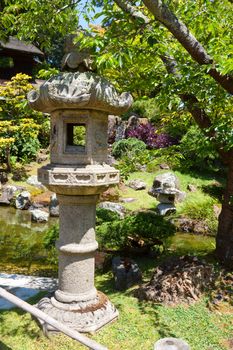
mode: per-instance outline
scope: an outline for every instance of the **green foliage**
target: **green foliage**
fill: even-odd
[[[27,41],[34,42],[42,48],[50,49],[53,45],[53,39],[59,37],[63,37],[77,28],[78,19],[77,14],[76,1],[71,0],[53,0],[52,5],[49,1],[26,0],[11,0],[7,1],[1,2],[0,13],[0,39],[6,38],[10,35],[17,35],[19,39],[23,39]]]
[[[99,242],[101,247],[114,248],[125,248],[127,245],[129,236],[135,238],[144,239],[142,240],[151,241],[162,240],[171,235],[175,232],[174,226],[163,218],[159,216],[152,212],[139,212],[126,216],[123,220],[118,220],[111,222],[105,222],[96,228],[98,242]]]
[[[179,213],[188,218],[194,219],[195,220],[204,222],[208,227],[211,232],[215,235],[217,231],[218,221],[216,215],[214,211],[214,207],[217,203],[217,201],[210,197],[205,196],[199,197],[197,194],[196,198],[188,199],[190,200],[186,201],[180,205],[179,209]]]
[[[59,236],[59,227],[58,225],[54,225],[46,232],[43,238],[43,246],[47,251],[47,262],[53,265],[57,265],[58,263],[58,254],[55,244]]]
[[[120,218],[118,213],[102,208],[97,207],[96,212],[96,225],[100,225],[104,223],[105,222],[112,222],[116,220],[119,220]]]
[[[43,242],[44,248],[49,250],[50,249],[55,246],[56,240],[58,239],[59,235],[59,229],[58,225],[54,225],[47,231],[43,239]]]
[[[179,169],[183,168],[184,170],[184,163],[183,165],[184,160],[184,156],[183,155],[180,151],[180,149],[179,145],[174,145],[169,147],[151,151],[151,160],[146,164],[146,168],[148,172],[152,173],[158,170],[160,164],[167,164],[170,168],[175,169]]]
[[[59,70],[57,68],[49,67],[49,66],[46,68],[40,69],[37,74],[36,73],[38,79],[48,80],[50,78],[55,75],[59,74]]]
[[[183,137],[180,142],[179,151],[182,155],[182,166],[186,168],[197,168],[195,169],[204,168],[214,170],[216,169],[216,159],[218,159],[218,156],[213,144],[211,142],[208,137],[203,134],[197,126],[192,126],[188,131]]]
[[[118,163],[116,166],[120,171],[121,176],[123,179],[127,179],[130,173],[138,170],[147,163],[150,157],[150,154],[148,150],[146,150],[146,144],[142,141],[135,138],[129,138],[127,139],[123,139],[114,143],[112,149],[112,153],[115,158],[120,158]]]
[[[20,73],[15,76],[5,85],[0,87],[0,97],[2,97],[0,104],[0,150],[2,161],[7,161],[9,164],[9,156],[16,156],[18,161],[27,162],[35,158],[36,155],[40,146],[39,138],[43,139],[43,145],[46,145],[46,133],[48,136],[48,118],[43,115],[42,113],[34,111],[29,107],[26,96],[29,91],[33,89],[33,87],[29,81],[31,77],[25,74]]]
[[[112,155],[116,158],[120,158],[125,155],[133,155],[131,154],[137,155],[141,152],[142,152],[146,150],[146,144],[142,141],[135,138],[130,138],[126,139],[123,139],[118,141],[113,144],[112,151]]]
[[[131,154],[125,154],[127,155],[121,157],[116,166],[117,169],[119,169],[121,177],[123,180],[127,180],[130,174],[137,171],[140,171],[145,168],[147,163],[149,162],[151,158],[151,154],[149,150],[145,150],[145,151],[137,153],[132,152]]]

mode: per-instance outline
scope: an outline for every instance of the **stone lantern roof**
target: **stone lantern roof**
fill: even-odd
[[[66,109],[84,109],[100,111],[111,114],[121,114],[127,111],[133,102],[132,96],[128,93],[118,94],[114,86],[105,79],[91,72],[85,72],[81,73],[77,72],[75,73],[63,73],[51,78],[41,86],[39,91],[31,91],[28,95],[28,99],[32,108],[47,113],[51,113],[57,110]]]

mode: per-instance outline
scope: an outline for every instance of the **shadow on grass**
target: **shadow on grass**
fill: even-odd
[[[138,304],[139,309],[142,314],[149,315],[151,319],[155,320],[154,321],[156,330],[160,336],[160,338],[171,337],[176,337],[176,336],[168,326],[168,325],[162,322],[161,321],[159,314],[159,310],[162,306],[159,304],[154,304],[150,302],[146,301],[139,301]]]
[[[0,350],[11,350],[13,349],[9,347],[1,341],[0,342]]]
[[[29,317],[23,317],[28,313],[20,308],[16,307],[9,310],[0,310],[0,329],[1,333],[3,333],[7,336],[14,336],[20,333],[25,334],[30,338],[33,339],[37,338],[40,332],[39,326],[32,327],[32,322],[33,316]],[[39,292],[37,295],[32,297],[27,300],[28,303],[33,304],[37,303],[40,299],[46,295],[46,292]],[[7,347],[5,348],[1,348],[1,341],[0,344],[0,350],[11,349]]]

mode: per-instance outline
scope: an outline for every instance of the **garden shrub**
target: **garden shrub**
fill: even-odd
[[[132,155],[133,154],[138,154],[138,153],[143,151],[146,150],[146,145],[143,141],[139,140],[136,138],[126,138],[128,139],[123,139],[118,141],[113,144],[112,149],[112,155],[116,158],[120,158],[125,155],[128,154]]]
[[[30,107],[27,100],[27,93],[34,88],[29,81],[30,81],[31,77],[25,74],[20,73],[11,79],[6,85],[0,86],[0,148],[1,157],[2,161],[7,161],[9,167],[9,157],[16,156],[18,161],[27,162],[34,159],[40,146],[40,139],[43,140],[43,146],[48,146],[48,137],[49,133],[48,126],[48,117],[44,116],[41,112],[34,111]]]
[[[128,243],[128,238],[129,236],[134,238],[141,239],[148,242],[155,242],[159,240],[162,240],[175,233],[175,227],[169,222],[162,217],[155,214],[151,212],[138,212],[131,215],[125,217],[124,219],[111,222],[105,222],[100,225],[96,227],[97,239],[101,248],[117,248],[121,249],[126,247]]]
[[[124,139],[114,143],[112,150],[112,154],[117,158],[121,158],[116,166],[120,171],[121,176],[123,179],[127,179],[130,173],[140,170],[142,166],[146,164],[150,160],[150,155],[148,150],[146,150],[146,146],[144,142],[136,139],[137,138],[127,138],[129,139]]]
[[[150,123],[145,123],[147,124],[141,124],[138,126],[127,130],[126,135],[127,138],[136,138],[144,142],[146,145],[148,149],[155,149],[164,148],[172,145],[177,144],[177,140],[166,133],[159,133],[157,129]]]
[[[158,170],[159,166],[159,165],[164,163],[167,164],[170,168],[174,169],[178,169],[182,168],[183,161],[184,157],[180,151],[179,146],[180,145],[174,145],[169,147],[151,151],[151,159],[147,164],[147,171],[152,173]]]
[[[97,207],[96,210],[96,225],[100,225],[104,222],[112,222],[120,219],[120,218],[119,214],[110,210],[102,208]]]

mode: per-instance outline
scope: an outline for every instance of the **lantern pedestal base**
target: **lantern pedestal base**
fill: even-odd
[[[118,312],[114,306],[109,300],[106,295],[100,292],[97,292],[97,296],[93,299],[89,301],[83,301],[76,303],[62,303],[56,300],[53,296],[50,300],[50,298],[43,298],[37,305],[38,308],[44,312],[58,321],[71,328],[83,333],[94,332],[96,331],[105,325],[115,320],[118,316]],[[43,330],[46,334],[51,332],[54,333],[58,331],[47,324],[42,324]]]

